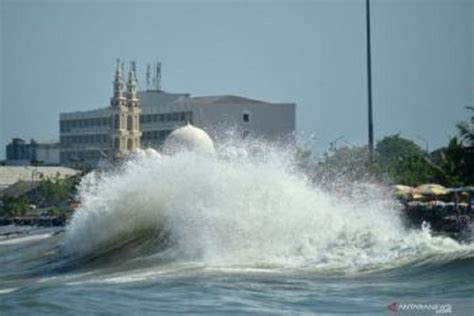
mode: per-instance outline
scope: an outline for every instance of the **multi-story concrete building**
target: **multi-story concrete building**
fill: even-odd
[[[239,132],[242,138],[252,134],[273,141],[291,138],[295,129],[295,103],[270,103],[232,95],[197,97],[192,97],[187,93],[170,93],[162,91],[160,85],[160,65],[156,69],[154,85],[150,87],[148,71],[147,74],[147,90],[137,92],[137,84],[135,68],[132,64],[125,90],[122,79],[123,67],[118,66],[113,83],[114,93],[109,107],[96,110],[60,114],[61,164],[73,165],[79,160],[94,166],[101,158],[109,158],[119,156],[140,147],[150,147],[159,148],[167,136],[176,128],[184,125],[188,122],[207,131],[214,139],[224,130],[231,128]]]

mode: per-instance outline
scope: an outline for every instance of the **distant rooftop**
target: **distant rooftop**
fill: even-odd
[[[99,108],[90,110],[83,110],[79,111],[67,112],[60,113],[60,118],[63,119],[74,119],[78,118],[78,116],[84,119],[85,118],[90,118],[95,117],[101,115],[107,116],[109,113],[109,107],[101,107],[103,108]]]
[[[58,173],[60,177],[72,176],[76,174],[80,171],[70,168],[64,167],[57,167],[41,166],[37,167],[33,166],[0,166],[0,191],[19,181],[24,181],[39,180],[39,174],[46,178],[50,178],[55,177]]]
[[[276,103],[263,101],[244,97],[232,95],[220,95],[216,96],[208,96],[192,97],[191,99],[194,104],[220,104],[224,103],[229,104],[250,103],[267,104],[279,104],[281,103]]]
[[[142,107],[157,106],[165,106],[174,102],[178,101],[182,99],[188,99],[191,95],[188,93],[170,93],[163,91],[157,91],[153,90],[151,91],[139,91],[138,95],[140,99],[140,104]]]
[[[140,100],[140,105],[144,108],[165,107],[174,103],[185,103],[190,102],[195,105],[222,104],[240,104],[244,103],[263,104],[270,104],[274,105],[281,104],[289,104],[287,103],[279,103],[269,102],[233,95],[201,96],[193,97],[188,93],[171,93],[160,90],[148,90],[144,91],[139,91],[138,96]],[[110,109],[109,107],[99,108],[100,109],[60,113],[61,119],[71,119],[95,117],[99,115],[107,115]]]

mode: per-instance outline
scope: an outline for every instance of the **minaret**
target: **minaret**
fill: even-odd
[[[126,97],[128,102],[127,103],[128,106],[133,106],[134,104],[133,100],[134,101],[138,100],[137,93],[137,86],[136,69],[136,65],[133,61],[130,63],[130,67],[128,75],[127,86],[127,92]]]
[[[124,93],[124,82],[122,76],[122,68],[120,64],[120,59],[117,58],[117,63],[113,84],[113,96],[111,99],[111,106],[117,106],[122,105],[124,98],[123,91]]]
[[[114,158],[122,157],[125,154],[140,148],[140,135],[139,118],[141,110],[139,105],[139,101],[137,88],[138,86],[136,74],[136,66],[135,62],[131,62],[126,85],[126,90],[124,94],[124,85],[122,77],[123,69],[123,63],[120,67],[120,62],[118,59],[114,82],[114,95],[111,99],[112,117],[112,125],[110,138],[111,140],[111,152]]]
[[[141,135],[139,123],[139,119],[141,111],[138,94],[138,85],[136,71],[136,64],[133,60],[131,63],[128,77],[127,86],[126,105],[128,109],[127,126],[128,133],[127,144],[127,151],[132,151],[140,148],[140,139]]]

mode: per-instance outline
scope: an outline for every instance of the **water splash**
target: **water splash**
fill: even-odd
[[[327,193],[310,182],[295,166],[293,152],[259,142],[239,143],[228,141],[219,145],[215,156],[188,151],[171,156],[162,155],[151,149],[141,152],[127,162],[117,171],[106,173],[92,173],[83,180],[80,187],[81,208],[77,211],[67,228],[63,247],[64,251],[73,256],[87,256],[100,254],[110,249],[121,249],[130,243],[135,247],[146,243],[148,255],[160,255],[165,253],[176,261],[195,262],[207,266],[241,267],[299,268],[329,271],[370,271],[389,268],[438,256],[473,256],[473,246],[462,245],[449,238],[433,237],[427,228],[420,231],[409,231],[403,227],[396,205],[381,186],[348,184],[340,188],[340,192]],[[170,251],[163,252],[163,239]]]

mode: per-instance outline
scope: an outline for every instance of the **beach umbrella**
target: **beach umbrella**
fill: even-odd
[[[414,189],[412,187],[404,185],[396,185],[392,186],[392,189],[395,194],[405,194],[412,193],[410,192]]]
[[[444,186],[437,184],[424,184],[419,186],[418,186],[413,190],[414,194],[425,195],[432,195],[436,196],[445,195],[449,193],[449,190],[444,187]]]
[[[459,188],[458,188],[461,192],[466,193],[474,193],[474,186],[467,186]]]
[[[450,193],[452,193],[459,194],[464,196],[468,196],[471,192],[474,192],[474,187],[461,187],[459,188],[450,188],[446,190]]]
[[[413,190],[413,188],[409,186],[401,185],[394,185],[393,187],[392,185],[392,190],[393,194],[397,197],[404,198],[408,198],[410,197]]]

